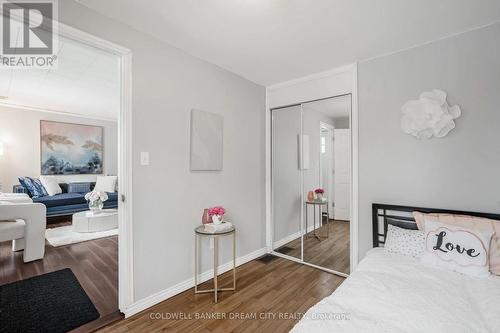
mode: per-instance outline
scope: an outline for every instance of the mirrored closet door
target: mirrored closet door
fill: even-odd
[[[301,236],[302,192],[302,176],[300,170],[300,135],[302,131],[302,119],[301,106],[296,106],[272,110],[272,192],[273,237],[274,250],[278,252],[298,259],[302,258]]]
[[[351,95],[350,94],[279,109],[272,110],[272,183],[273,239],[275,252],[295,258],[308,264],[322,268],[328,271],[348,274],[350,270],[350,238],[351,138],[350,122],[351,108]]]

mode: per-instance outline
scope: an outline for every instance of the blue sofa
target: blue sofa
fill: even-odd
[[[46,205],[47,217],[65,216],[74,214],[75,213],[88,210],[88,204],[84,197],[86,193],[92,190],[95,186],[95,182],[80,182],[76,183],[59,183],[63,193],[52,196],[47,196],[35,198],[32,198],[33,202],[41,203]],[[108,193],[108,200],[104,204],[104,209],[112,209],[118,207],[118,192]],[[15,185],[13,189],[13,193],[25,193],[29,195],[29,191],[21,185]]]

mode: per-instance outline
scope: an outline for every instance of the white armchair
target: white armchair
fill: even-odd
[[[43,258],[45,250],[46,209],[45,205],[38,203],[18,203],[8,202],[0,200],[0,242],[12,240],[13,242],[12,247],[13,251],[17,251],[24,250],[23,261],[28,262]]]

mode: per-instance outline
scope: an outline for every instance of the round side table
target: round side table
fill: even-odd
[[[319,240],[321,240],[321,236],[324,238],[329,238],[329,226],[327,222],[327,233],[326,237],[318,235],[316,232],[316,207],[318,207],[320,219],[319,220],[319,227],[322,227],[322,222],[323,206],[326,206],[327,217],[327,221],[329,221],[329,204],[328,200],[323,201],[319,201],[313,200],[314,201],[306,200],[305,203],[305,222],[306,228],[305,232],[307,235],[308,229],[308,206],[311,205],[313,206],[313,235]]]
[[[195,284],[194,288],[196,294],[214,292],[214,298],[216,304],[218,301],[218,292],[227,291],[236,291],[236,270],[235,272],[236,264],[236,230],[234,226],[229,230],[213,233],[205,231],[204,226],[200,226],[195,229]],[[214,288],[212,289],[198,290],[198,262],[199,258],[198,247],[198,242],[200,237],[207,237],[213,239],[214,245],[214,278]],[[218,288],[218,266],[219,248],[218,243],[219,237],[231,235],[233,236],[233,286],[229,288]]]

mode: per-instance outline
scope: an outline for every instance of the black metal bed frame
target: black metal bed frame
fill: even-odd
[[[403,228],[417,230],[416,222],[411,213],[415,211],[423,213],[437,213],[463,215],[473,216],[497,220],[500,220],[500,214],[490,213],[473,212],[431,208],[416,207],[374,203],[372,206],[372,227],[373,247],[378,247],[385,243],[385,237],[387,233],[388,223]],[[383,222],[383,234],[380,230],[380,222]]]

